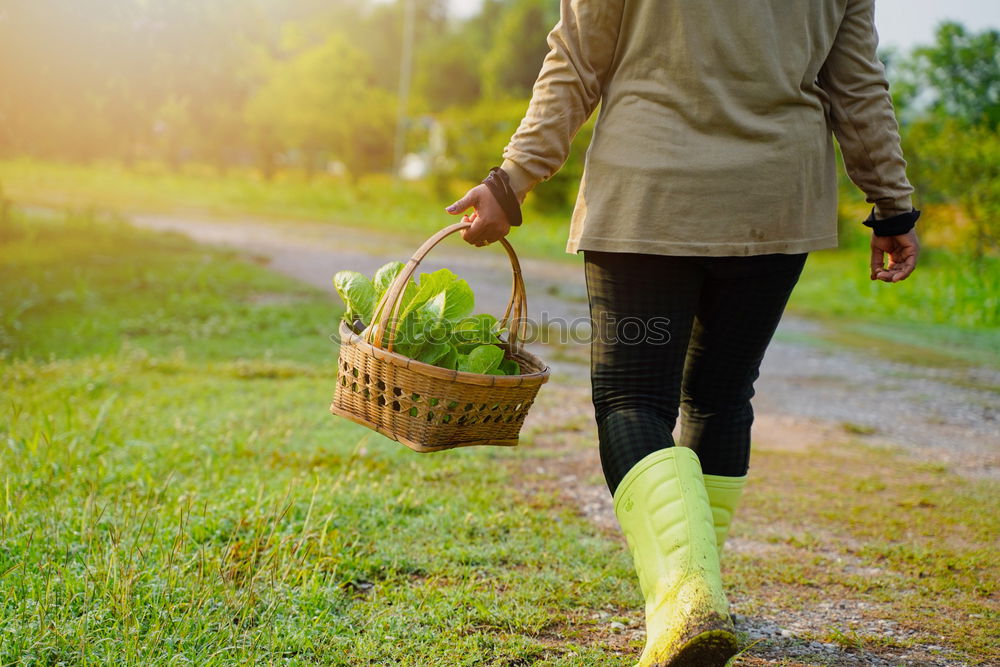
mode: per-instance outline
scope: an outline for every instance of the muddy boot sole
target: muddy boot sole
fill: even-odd
[[[739,643],[736,635],[727,630],[718,629],[704,632],[697,635],[684,643],[677,653],[668,660],[655,662],[653,667],[724,667],[730,658],[739,652]]]

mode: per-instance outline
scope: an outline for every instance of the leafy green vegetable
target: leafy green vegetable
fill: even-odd
[[[376,302],[376,291],[372,281],[362,274],[355,271],[341,271],[334,275],[333,282],[336,290],[347,307],[345,317],[352,325],[355,319],[359,319],[366,323],[370,323]]]
[[[498,334],[500,332],[496,318],[489,314],[480,314],[473,316],[464,318],[456,324],[454,330],[457,336],[463,340],[469,342],[496,343],[500,341]]]
[[[386,264],[379,269],[374,275],[373,282],[376,292],[376,301],[380,299],[388,288],[405,266],[402,262],[395,261]]]
[[[475,299],[473,291],[465,280],[459,280],[445,291],[445,301],[442,316],[448,320],[457,321],[471,313],[474,308]]]
[[[506,332],[491,314],[470,315],[474,307],[474,294],[470,286],[447,268],[419,275],[419,283],[409,280],[400,299],[399,317],[394,332],[394,351],[422,362],[460,371],[499,375],[514,375],[522,373],[519,365],[513,359],[505,359],[500,335]],[[375,306],[404,268],[402,262],[389,262],[376,272],[373,281],[354,271],[341,271],[334,276],[334,284],[348,309],[344,316],[352,324],[358,319],[370,326]]]
[[[435,365],[452,370],[457,370],[459,355],[458,351],[454,344],[448,342],[448,350],[442,357],[438,359]],[[520,372],[518,368],[518,370],[516,374]]]
[[[468,354],[478,346],[486,344],[496,344],[502,342],[498,335],[499,329],[496,319],[492,315],[483,314],[463,319],[457,324],[454,331],[453,339],[460,354]]]
[[[521,373],[519,364],[512,359],[503,359],[498,367],[499,371],[506,375],[517,375]]]
[[[447,287],[421,306],[420,310],[426,316],[448,320],[458,320],[471,312],[474,306],[474,294],[466,281],[460,280]]]
[[[460,356],[458,362],[458,370],[463,371],[486,374],[495,369],[497,369],[503,359],[503,350],[497,346],[493,345],[479,345],[466,355]]]
[[[429,342],[425,344],[418,359],[425,363],[438,365],[438,362],[454,348],[446,341],[441,342]]]
[[[442,292],[446,292],[442,302],[442,315],[454,319],[459,319],[470,313],[474,306],[474,295],[467,282],[458,278],[455,274],[448,269],[444,268],[434,272],[420,275],[418,288],[412,298],[407,299],[405,293],[401,309],[401,316],[421,307],[436,297]]]

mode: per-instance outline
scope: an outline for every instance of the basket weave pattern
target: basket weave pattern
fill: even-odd
[[[419,452],[425,452],[471,445],[516,446],[519,432],[540,386],[548,380],[549,371],[544,362],[522,348],[520,342],[524,332],[526,303],[517,259],[506,240],[502,239],[514,271],[513,296],[501,323],[515,325],[503,346],[506,357],[520,364],[522,375],[498,376],[454,371],[419,362],[392,351],[391,311],[394,318],[398,310],[397,300],[416,266],[430,248],[450,233],[468,227],[469,223],[458,223],[443,230],[426,242],[417,252],[377,306],[373,326],[360,335],[342,322],[340,328],[341,341],[337,380],[331,412],[373,429]],[[375,343],[386,340],[389,344],[382,348]]]

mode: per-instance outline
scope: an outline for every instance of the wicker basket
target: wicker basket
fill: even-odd
[[[549,378],[549,369],[540,359],[523,349],[522,344],[527,325],[525,288],[516,254],[505,238],[500,240],[510,260],[513,274],[512,294],[500,324],[510,331],[502,345],[506,357],[518,362],[524,374],[513,376],[490,375],[456,371],[427,364],[393,352],[394,326],[399,314],[400,298],[407,283],[426,254],[446,236],[472,225],[462,221],[442,229],[430,238],[417,250],[377,304],[373,317],[373,325],[360,333],[341,322],[338,376],[331,412],[373,429],[421,453],[471,445],[516,446],[521,427],[539,389]]]

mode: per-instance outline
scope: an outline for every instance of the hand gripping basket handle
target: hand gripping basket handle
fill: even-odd
[[[420,263],[431,249],[449,235],[472,226],[470,222],[459,222],[444,228],[433,235],[420,246],[394,280],[378,303],[373,315],[373,326],[368,327],[367,342],[376,347],[382,347],[384,341],[388,351],[393,352],[395,332],[395,325],[398,320],[402,295],[408,282]],[[512,352],[519,350],[526,334],[527,320],[527,311],[525,287],[518,258],[512,247],[504,237],[499,240],[508,254],[513,274],[512,291],[510,299],[500,323],[503,328],[509,328],[507,342]]]

